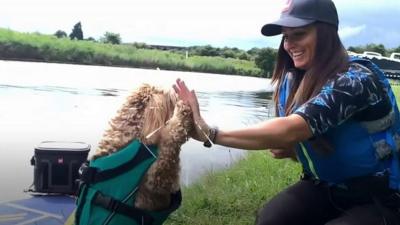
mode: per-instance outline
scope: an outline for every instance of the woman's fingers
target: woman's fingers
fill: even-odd
[[[291,156],[292,152],[291,150],[277,149],[271,149],[270,151],[273,157],[278,159],[287,158]]]
[[[199,114],[199,107],[197,97],[194,90],[192,90],[190,91],[182,80],[178,79],[177,78],[175,86],[174,84],[173,87],[175,91],[178,95],[181,100],[190,105],[190,106],[195,113]]]
[[[195,123],[195,129],[193,134],[192,135],[193,138],[200,141],[205,141],[207,137],[209,128],[201,116],[200,111],[198,100],[196,94],[194,90],[189,90],[183,80],[177,79],[175,84],[173,86],[174,89],[177,94],[181,100],[188,104],[192,110],[193,114],[193,118]]]
[[[195,114],[196,112],[200,117],[200,112],[198,100],[197,96],[194,90],[193,90],[190,92],[191,96],[191,101],[189,101],[189,103],[191,107]]]
[[[277,159],[281,159],[290,158],[296,161],[297,161],[297,159],[296,154],[294,149],[270,149],[270,152],[273,158]]]
[[[185,102],[191,101],[190,100],[191,96],[191,93],[183,81],[179,79],[177,79],[176,82],[177,83],[173,85],[173,87],[176,93],[178,94],[179,98]]]

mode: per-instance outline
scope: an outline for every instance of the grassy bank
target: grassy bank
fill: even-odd
[[[187,188],[183,188],[183,202],[181,207],[173,214],[170,217],[166,223],[168,225],[185,225],[189,224],[194,225],[222,225],[226,224],[235,225],[254,224],[255,217],[257,209],[261,207],[265,201],[288,185],[298,180],[300,173],[300,169],[299,165],[289,160],[274,160],[264,151],[258,152],[251,152],[246,159],[240,161],[228,170],[218,172],[209,175]]]
[[[28,60],[48,62],[70,63],[94,65],[117,66],[154,69],[158,67],[163,70],[187,71],[254,76],[261,76],[262,72],[253,61],[242,60],[229,58],[215,57],[193,56],[186,58],[185,54],[159,50],[145,49],[140,49],[130,44],[118,45],[107,44],[88,41],[81,41],[71,40],[67,38],[58,38],[52,35],[47,35],[27,33],[22,33],[0,28],[0,59]]]
[[[392,89],[397,101],[397,104],[400,105],[400,100],[399,102],[400,96],[400,84],[399,86],[396,82],[396,84],[391,86]]]
[[[170,217],[165,224],[169,225],[232,225],[247,225],[254,224],[256,212],[264,203],[278,192],[289,185],[299,179],[301,170],[300,165],[289,160],[275,160],[264,151],[258,152],[250,152],[247,158],[240,161],[231,168],[227,170],[210,174],[191,186],[183,189],[183,202],[181,207],[174,213]],[[400,85],[392,86],[396,99],[400,99]]]

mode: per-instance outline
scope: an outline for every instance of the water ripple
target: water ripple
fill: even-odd
[[[26,86],[12,85],[0,84],[0,91],[2,90],[4,91],[16,89],[19,90],[27,90],[28,92],[33,91],[44,92],[59,93],[63,93],[75,95],[86,95],[107,96],[114,96],[112,97],[119,96],[124,94],[128,91],[127,90],[121,89],[117,89],[113,88],[107,89],[98,88],[90,89],[75,88],[59,86],[49,86],[45,85],[41,86]]]

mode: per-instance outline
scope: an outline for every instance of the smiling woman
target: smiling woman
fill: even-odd
[[[314,57],[315,48],[316,46],[317,34],[315,26],[305,26],[307,27],[293,28],[284,28],[282,29],[284,45],[284,48],[289,55],[292,59],[296,68],[306,70],[310,68],[313,62],[312,61]]]
[[[396,212],[400,205],[399,184],[400,176],[399,160],[400,138],[400,113],[395,102],[391,88],[382,70],[368,60],[349,57],[338,35],[338,16],[333,0],[289,0],[278,21],[264,25],[261,31],[266,37],[283,33],[272,80],[276,85],[274,100],[277,118],[269,119],[245,128],[229,130],[220,130],[207,124],[201,116],[195,92],[188,89],[184,82],[178,79],[174,87],[180,98],[192,106],[194,119],[199,127],[192,137],[205,143],[210,138],[214,144],[251,150],[270,149],[275,158],[293,157],[302,164],[303,175],[301,180],[285,189],[268,201],[259,211],[256,224],[260,225],[319,224],[361,224],[365,225],[386,224],[400,224],[400,215]]]

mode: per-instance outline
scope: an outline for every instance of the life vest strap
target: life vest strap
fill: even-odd
[[[97,168],[91,167],[89,165],[89,161],[87,161],[83,163],[79,169],[79,182],[81,183],[90,184],[88,183],[93,183],[95,179],[95,177],[97,173]]]
[[[371,175],[362,176],[348,179],[343,182],[335,184],[336,183],[329,183],[316,178],[308,173],[304,171],[300,179],[310,181],[315,185],[329,187],[331,191],[343,196],[369,195],[383,195],[386,193],[392,193],[397,191],[389,187],[389,172],[385,171]]]
[[[133,207],[113,198],[98,191],[95,195],[92,202],[94,204],[108,210],[109,211],[118,213],[133,219],[138,223],[136,224],[151,225],[153,222],[153,218],[147,213],[143,210]]]
[[[86,198],[79,199],[78,197],[76,204],[77,202],[77,206],[75,214],[75,225],[80,225],[80,221],[81,215],[83,208],[84,203],[85,205]],[[82,185],[83,186],[79,186],[78,195],[76,196],[81,196],[81,194],[86,197],[88,190],[88,188]]]
[[[89,166],[88,164],[83,164],[80,169],[80,179],[83,183],[88,184],[92,184],[105,181],[116,177],[134,168],[139,164],[148,159],[154,157],[154,153],[151,150],[155,151],[156,147],[155,145],[151,145],[149,150],[145,145],[141,143],[139,149],[137,153],[133,158],[126,162],[114,168],[100,171],[98,168]]]

